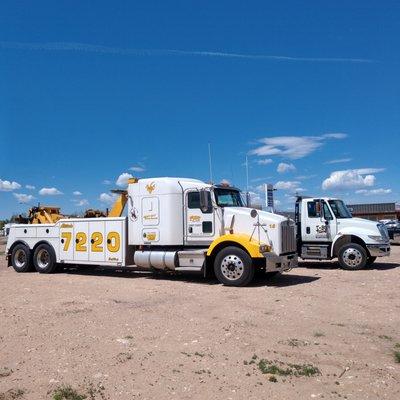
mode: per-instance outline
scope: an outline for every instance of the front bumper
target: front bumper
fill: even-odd
[[[389,256],[390,254],[390,245],[388,244],[374,244],[372,245],[366,245],[367,248],[371,257],[376,257]]]
[[[284,255],[277,255],[273,253],[263,253],[266,260],[266,272],[272,272],[277,271],[282,272],[294,268],[298,266],[298,257],[296,253]]]

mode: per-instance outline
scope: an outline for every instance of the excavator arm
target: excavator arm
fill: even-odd
[[[124,210],[126,203],[127,203],[128,195],[126,190],[112,190],[112,192],[118,194],[118,196],[115,201],[108,215],[108,217],[120,217],[122,214]]]

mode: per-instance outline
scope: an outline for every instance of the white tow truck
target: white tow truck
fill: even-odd
[[[41,273],[53,273],[58,265],[95,265],[119,268],[131,266],[152,270],[183,271],[214,272],[219,281],[226,285],[243,286],[251,282],[256,269],[264,270],[268,273],[279,273],[297,266],[295,226],[292,220],[279,215],[245,207],[239,190],[231,186],[211,185],[195,179],[166,177],[149,179],[130,179],[126,195],[128,209],[127,217],[73,218],[63,218],[52,224],[16,224],[11,226],[6,249],[8,263],[18,272],[25,272],[34,268]]]
[[[373,263],[377,257],[390,256],[390,243],[387,229],[384,224],[377,222],[359,218],[353,218],[351,213],[342,200],[334,198],[328,198],[298,197],[295,206],[295,221],[297,228],[297,253],[303,259],[331,260],[337,257],[342,269],[353,270],[359,270]]]

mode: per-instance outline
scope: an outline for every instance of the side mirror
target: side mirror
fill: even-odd
[[[252,209],[250,213],[250,215],[252,218],[256,218],[258,215],[258,213],[256,209]]]
[[[324,218],[324,216],[322,202],[321,200],[317,200],[315,205],[316,213],[321,219],[322,221]]]
[[[202,189],[201,189],[199,193],[200,207],[201,211],[204,213],[208,212],[210,208],[209,197],[209,191]]]

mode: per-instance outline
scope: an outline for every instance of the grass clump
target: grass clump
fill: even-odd
[[[13,371],[10,369],[6,367],[0,369],[0,378],[6,377],[12,374]]]
[[[309,377],[321,374],[318,368],[310,364],[285,364],[281,362],[273,362],[265,359],[261,359],[258,364],[259,370],[264,374],[268,374],[284,376],[289,376],[289,375],[298,377],[303,376]]]
[[[18,389],[11,389],[5,392],[0,392],[0,400],[14,400],[19,399],[23,397],[25,393],[26,392],[22,389],[16,388]]]
[[[315,332],[314,335],[314,337],[323,337],[326,335],[324,333],[320,332]]]
[[[299,376],[306,376],[308,377],[321,374],[318,368],[310,364],[300,364],[302,365],[296,364],[289,364],[289,368],[293,368],[294,374],[294,375]]]
[[[69,385],[64,385],[59,387],[54,391],[53,396],[53,400],[83,400],[87,398],[87,396],[79,393]]]
[[[395,361],[398,363],[400,363],[400,351],[395,351],[394,354]]]
[[[267,374],[280,375],[284,376],[292,374],[292,370],[288,368],[285,369],[280,367],[276,364],[275,364],[270,361],[263,359],[261,359],[258,364],[258,367],[263,374]]]

